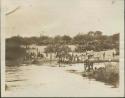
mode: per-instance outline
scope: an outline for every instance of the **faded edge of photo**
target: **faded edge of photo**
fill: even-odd
[[[124,35],[125,37],[124,32],[125,32],[124,29],[124,20],[122,24],[123,24],[123,32],[120,33],[120,47],[119,45],[120,49],[120,56],[119,60],[120,60],[119,64],[120,64],[119,68],[120,74],[120,84],[119,85],[120,91],[123,96],[124,98],[125,96],[125,91],[124,93],[125,89],[124,86],[125,88],[125,67],[124,54],[124,43],[125,45],[124,40],[125,42]],[[123,17],[124,19],[124,16]]]
[[[4,97],[5,95],[5,3],[6,5],[5,1],[7,0],[1,0],[1,28],[0,26],[1,30],[1,39],[0,37],[1,41],[1,97]]]
[[[3,98],[5,95],[5,15],[4,17],[5,13],[5,4],[6,0],[1,0],[2,3],[0,4],[2,5],[1,8],[1,92]],[[124,61],[124,29],[123,32],[120,33],[120,59],[119,57],[120,61],[120,68],[119,66],[120,74],[120,83],[119,90],[121,94],[121,96],[125,96],[124,93],[124,85],[125,87],[124,83],[124,81],[125,83],[124,78],[125,69],[124,64],[125,66]]]

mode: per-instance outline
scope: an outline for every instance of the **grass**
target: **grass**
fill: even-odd
[[[113,86],[118,86],[119,80],[119,65],[112,64],[108,63],[110,64],[106,64],[105,68],[100,68],[96,71],[95,72],[94,76],[96,80],[102,81],[107,83],[110,84],[115,85]]]
[[[84,72],[83,76],[88,76],[90,78],[94,78],[95,80],[105,82],[107,84],[115,86],[113,87],[118,87],[119,83],[119,64],[117,63],[109,63],[104,66],[106,67],[101,67],[93,71],[87,72],[86,73]]]

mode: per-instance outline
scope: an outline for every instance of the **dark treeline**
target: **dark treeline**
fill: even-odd
[[[89,32],[87,33],[89,34],[77,34],[77,35],[73,37],[67,36],[69,35],[60,36],[50,37],[46,36],[34,37],[26,37],[16,36],[9,38],[6,39],[6,44],[28,45],[34,44],[39,45],[52,45],[56,44],[71,45],[76,45],[78,46],[78,50],[75,51],[93,50],[97,50],[97,51],[99,50],[106,49],[119,48],[119,33],[112,35],[113,36],[102,35],[102,32],[101,31],[97,31],[95,32],[91,31]],[[85,50],[80,50],[83,49]]]
[[[101,51],[109,49],[115,49],[119,50],[119,33],[109,36],[101,34],[103,33],[99,31],[94,32],[92,31],[91,31],[86,34],[77,34],[77,35],[73,37],[67,36],[69,35],[59,36],[51,37],[47,36],[33,37],[27,37],[15,36],[6,39],[6,60],[14,61],[20,62],[17,60],[23,58],[26,54],[26,49],[22,48],[21,45],[30,45],[34,44],[39,45],[46,45],[45,52],[56,52],[60,53],[61,50],[66,50],[66,53],[68,50],[68,52],[72,50],[67,46],[65,45],[75,45],[76,47],[75,52],[83,52],[87,50]]]

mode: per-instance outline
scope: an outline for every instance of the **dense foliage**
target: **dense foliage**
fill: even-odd
[[[12,37],[11,39],[7,39],[6,42],[6,60],[12,60],[10,61],[17,60],[18,60],[24,57],[25,56],[26,50],[19,45],[23,44],[23,40],[24,42],[23,38],[19,37]]]
[[[23,45],[25,46],[33,44],[40,45],[45,45],[47,46],[44,51],[44,52],[49,53],[57,53],[59,55],[69,54],[67,53],[71,51],[71,49],[67,46],[70,45],[75,45],[76,47],[75,51],[78,52],[83,52],[87,50],[102,51],[102,50],[113,49],[113,48],[119,51],[119,33],[115,34],[111,36],[102,35],[102,33],[101,31],[97,31],[95,32],[91,31],[86,34],[77,34],[77,35],[73,37],[67,36],[69,35],[60,36],[50,37],[46,36],[34,37],[24,37],[16,36],[9,38],[6,39],[6,60],[17,60],[22,58],[25,56],[26,50],[20,46]]]
[[[49,47],[52,47],[51,44],[52,46],[53,44],[55,48],[56,46],[54,45],[58,45],[56,44],[67,45],[77,45],[77,49],[76,50],[77,52],[81,52],[87,50],[92,50],[99,51],[107,49],[113,49],[111,48],[119,49],[119,33],[115,34],[111,36],[102,35],[102,32],[101,31],[97,31],[95,32],[91,31],[86,34],[77,34],[77,35],[73,37],[67,36],[69,35],[60,36],[50,37],[46,36],[34,37],[24,37],[16,36],[6,39],[6,42],[10,42],[10,40],[13,44],[24,45],[28,45],[32,44],[41,45],[50,45]]]
[[[101,31],[97,31],[95,32],[91,31],[86,34],[77,34],[77,35],[73,37],[67,36],[69,35],[51,37],[47,36],[34,37],[24,37],[16,36],[9,38],[6,39],[6,62],[9,62],[5,64],[8,65],[17,65],[22,63],[26,54],[26,49],[20,46],[25,46],[34,44],[37,45],[44,45],[48,46],[44,49],[44,51],[46,54],[50,53],[54,53],[56,54],[56,58],[58,58],[59,67],[62,62],[66,63],[68,63],[67,64],[73,61],[73,55],[70,55],[69,52],[72,52],[72,48],[67,45],[72,45],[76,46],[75,51],[76,52],[84,52],[88,50],[101,51],[109,49],[116,49],[117,51],[117,53],[115,54],[119,55],[119,42],[120,34],[118,33],[110,36],[104,35],[103,36]],[[101,81],[115,85],[119,82],[119,75],[117,71],[118,66],[113,67],[112,65],[109,66],[109,65],[104,68],[100,68],[95,70],[94,74],[90,75],[97,80]],[[77,59],[77,62],[79,62],[79,59]],[[35,60],[32,62],[35,63]],[[75,57],[77,57],[76,55]],[[37,60],[36,61],[37,63]]]

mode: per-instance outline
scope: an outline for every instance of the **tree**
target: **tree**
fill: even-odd
[[[10,61],[14,63],[20,63],[25,56],[26,54],[26,50],[20,46],[23,44],[23,41],[21,37],[11,37],[13,38],[6,39],[6,61]]]
[[[6,43],[8,43],[10,45],[23,45],[24,41],[22,37],[18,36],[14,36],[10,38],[8,38],[6,39]]]
[[[56,44],[55,45],[51,44],[53,45],[49,45],[45,48],[44,52],[47,53],[58,53],[58,54],[62,52],[65,52],[66,54],[72,50],[66,45]]]
[[[48,45],[44,50],[45,53],[54,53],[56,48],[55,47],[54,45]]]
[[[27,38],[26,43],[31,44],[37,44],[38,42],[38,37],[29,37],[31,38]]]
[[[76,44],[84,44],[85,42],[85,35],[79,34],[77,35],[73,38],[73,43]]]
[[[64,44],[70,44],[72,39],[70,36],[64,35],[65,36],[61,36],[63,37],[61,38]]]
[[[118,42],[120,37],[120,34],[118,33],[113,35],[112,34],[112,38],[113,42]]]
[[[96,31],[94,34],[95,37],[99,37],[102,36],[103,33],[100,31]]]
[[[40,36],[38,40],[38,45],[47,45],[52,43],[52,38],[47,36]]]
[[[54,41],[54,44],[58,44],[62,43],[62,39],[61,36],[58,35],[54,37],[53,41],[54,39],[53,43]]]
[[[89,31],[88,34],[90,36],[94,36],[94,32],[93,31]]]
[[[24,57],[26,52],[24,48],[21,47],[16,45],[14,46],[10,46],[6,44],[6,60],[15,60],[15,61]]]

